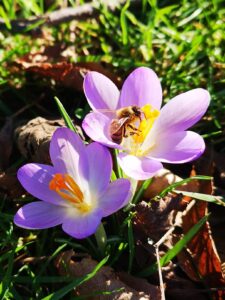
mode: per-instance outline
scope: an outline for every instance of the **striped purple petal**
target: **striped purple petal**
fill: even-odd
[[[55,191],[51,191],[49,188],[49,184],[52,179],[52,177],[56,172],[56,170],[51,166],[40,164],[31,163],[25,165],[18,170],[17,175],[18,179],[26,191],[28,192],[35,197],[46,202],[48,202],[56,205],[60,205],[67,206],[67,204]]]
[[[71,175],[76,182],[81,185],[82,181],[86,180],[88,177],[89,168],[87,162],[86,148],[80,137],[71,130],[67,128],[58,128],[53,135],[50,145],[50,156],[55,169],[57,170],[57,172]]]
[[[65,219],[64,208],[59,206],[53,205],[52,204],[41,201],[36,201],[38,202],[33,202],[25,205],[21,208],[19,209],[14,218],[14,223],[18,226],[28,229],[44,229],[53,227],[63,223],[64,219]]]
[[[200,120],[205,113],[209,105],[210,101],[210,97],[209,92],[203,89],[198,88],[179,95],[170,100],[165,106],[161,109],[160,114],[154,125],[152,129],[152,134],[159,134],[167,132],[179,132],[187,129],[193,125]]]
[[[102,145],[98,143],[90,143],[86,148],[88,162],[89,168],[89,188],[94,194],[98,195],[108,187],[111,175],[112,169],[112,162],[111,155],[107,148]]]
[[[123,85],[121,92],[119,103],[120,107],[126,107],[131,105],[135,105],[141,107],[147,104],[151,104],[155,109],[160,109],[162,101],[162,90],[160,82],[155,72],[147,67],[141,67],[136,69],[128,76]]]
[[[99,200],[99,204],[101,207],[103,211],[103,216],[105,217],[114,213],[127,204],[131,197],[131,185],[129,180],[125,179],[119,179],[115,181],[114,181],[109,185],[107,190],[103,193]]]
[[[113,142],[110,136],[109,128],[112,120],[105,115],[101,113],[97,112],[92,112],[94,113],[89,113],[85,118],[82,124],[82,127],[87,135],[93,140],[102,144],[109,147],[120,149],[122,148],[121,146]]]
[[[204,141],[202,137],[196,133],[191,131],[185,131],[181,132],[176,132],[170,135],[162,135],[158,137],[155,147],[149,151],[148,156],[153,159],[156,159],[162,162],[175,163],[183,163],[191,161],[199,157],[203,153],[205,149],[205,145]]]
[[[139,157],[132,155],[131,155],[124,153],[119,153],[118,158],[119,165],[120,165],[126,175],[137,180],[145,180],[149,178],[154,176],[157,172],[158,171],[163,168],[162,164],[160,162],[153,159],[150,159],[146,157]]]
[[[92,71],[88,73],[85,77],[84,82],[84,92],[90,106],[93,110],[104,109],[109,109],[113,110],[117,109],[119,97],[119,91],[115,84],[108,78],[102,74],[97,72]]]

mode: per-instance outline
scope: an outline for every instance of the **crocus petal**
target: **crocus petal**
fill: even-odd
[[[109,109],[114,110],[117,108],[119,97],[119,91],[115,84],[108,78],[102,74],[97,72],[92,71],[88,73],[85,77],[84,82],[84,92],[90,106],[93,110],[102,109]]]
[[[49,184],[52,179],[52,177],[56,172],[56,170],[51,166],[40,164],[31,163],[25,165],[18,170],[17,175],[18,179],[22,185],[27,191],[28,192],[35,197],[42,200],[56,205],[60,205],[67,206],[67,204],[56,192],[49,189]]]
[[[119,102],[121,107],[126,107],[131,105],[135,105],[141,107],[148,103],[152,105],[154,108],[158,109],[161,107],[162,99],[162,90],[160,82],[155,72],[147,67],[141,67],[134,70],[127,78],[124,83],[122,88]]]
[[[194,89],[187,92],[179,95],[172,99],[161,109],[160,114],[158,118],[155,123],[154,127],[152,128],[152,132],[156,131],[157,136],[160,132],[170,131],[168,132],[177,131],[181,131],[185,130],[193,125],[200,120],[205,113],[209,105],[210,99],[209,92],[203,89],[199,88],[198,89]]]
[[[62,225],[62,229],[69,235],[78,239],[82,239],[87,237],[95,233],[101,221],[102,217],[102,210],[100,210],[96,209],[95,211],[90,213],[91,214],[75,216],[77,217],[75,218],[68,218]]]
[[[18,211],[14,217],[14,223],[18,226],[23,228],[32,229],[41,229],[50,228],[58,225],[62,223],[64,219],[63,208],[59,206],[53,205],[52,204],[40,201],[36,201],[38,202],[34,202],[27,204],[18,210]]]
[[[156,142],[156,145],[150,151],[148,156],[154,159],[158,159],[162,162],[177,163],[182,163],[186,162],[191,161],[197,158],[203,153],[205,149],[205,145],[204,141],[202,137],[196,133],[191,131],[176,132],[170,135],[165,136],[160,136]]]
[[[109,186],[105,193],[101,196],[99,200],[99,204],[103,211],[103,216],[105,217],[114,213],[127,204],[131,196],[131,185],[129,180],[125,179],[119,179],[117,180],[112,182]]]
[[[87,135],[93,140],[98,142],[109,147],[121,149],[122,147],[112,141],[110,136],[109,131],[111,120],[111,119],[102,114],[98,112],[92,112],[87,115],[84,120],[82,124],[82,127]]]
[[[112,170],[112,161],[110,153],[108,149],[100,144],[96,143],[90,143],[86,148],[89,167],[89,189],[98,196],[102,191],[106,189],[109,184],[110,179]]]
[[[88,174],[89,170],[87,162],[86,149],[84,144],[78,135],[71,130],[67,128],[58,128],[54,133],[50,145],[50,156],[53,164],[56,170],[60,173],[67,173],[72,176],[75,181],[76,181],[78,185],[81,185],[82,181],[88,178]]]
[[[137,180],[144,180],[152,177],[158,171],[162,168],[163,168],[162,164],[158,161],[144,157],[137,157],[132,155],[128,155],[125,153],[119,153],[118,157],[118,161],[121,167],[126,175]]]

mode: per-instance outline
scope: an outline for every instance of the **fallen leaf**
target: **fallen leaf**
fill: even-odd
[[[213,299],[224,299],[225,291],[220,291],[219,288],[225,287],[225,282],[222,270],[220,258],[219,257],[212,237],[209,223],[207,222],[204,226],[192,240],[188,245],[186,251],[182,251],[178,256],[179,264],[188,276],[193,280],[199,282],[204,282],[205,286],[213,288],[218,288],[218,291],[215,291],[213,295]],[[183,216],[183,222],[182,226],[184,234],[190,230],[199,220],[207,214],[207,202],[201,201],[197,201],[193,208],[192,208],[187,215]],[[212,194],[212,182],[208,181],[201,181],[200,184],[199,190],[201,193]]]
[[[141,286],[145,285],[144,291],[140,291],[140,287],[136,290],[133,286],[129,286],[129,282],[133,283],[135,279],[131,277],[128,278],[120,273],[118,275],[110,266],[103,266],[98,272],[95,277],[84,283],[80,286],[74,291],[75,295],[80,296],[90,295],[92,293],[102,291],[109,291],[114,292],[110,295],[99,295],[95,296],[93,295],[85,298],[85,299],[98,300],[149,300],[151,299],[157,300],[161,300],[159,288],[146,282],[145,279]],[[58,271],[60,275],[65,276],[69,276],[77,278],[81,277],[92,271],[97,264],[97,262],[89,257],[78,258],[72,250],[61,253],[58,257],[55,264]],[[142,282],[142,279],[137,279],[137,281]],[[122,280],[124,279],[126,283]]]
[[[136,205],[134,210],[136,213],[133,219],[133,225],[134,237],[136,246],[135,251],[135,255],[136,261],[140,269],[144,268],[148,265],[154,264],[156,260],[154,243],[161,239],[161,238],[173,225],[178,211],[183,211],[188,203],[182,203],[183,196],[170,194],[165,197],[157,200],[153,200],[149,203],[143,201]],[[172,236],[169,236],[165,243],[160,247],[160,256],[163,256],[173,245],[172,240]]]
[[[53,120],[48,120],[41,117],[38,117],[31,120],[27,123],[22,126],[18,127],[15,131],[16,142],[19,149],[21,153],[25,158],[30,159],[34,162],[45,163],[50,163],[49,150],[49,146],[51,138],[55,130],[59,127],[65,126],[65,122],[61,119]]]
[[[172,184],[176,183],[183,180],[182,178],[174,174],[169,170],[164,168],[165,169],[160,170],[153,178],[152,182],[147,189],[144,194],[144,199],[149,199],[153,198],[159,194],[161,192]],[[191,181],[178,187],[177,190],[196,192],[198,191],[198,187],[194,181]],[[194,176],[194,174],[191,175]]]
[[[179,299],[186,300],[194,299],[201,300],[208,300],[208,296],[205,289],[199,287],[199,285],[189,279],[185,278],[182,277],[177,274],[176,269],[174,269],[164,275],[164,280],[166,284],[167,289],[166,290],[166,294],[168,298],[168,299],[177,300],[181,300]]]
[[[83,91],[83,78],[86,73],[90,71],[95,71],[99,72],[108,77],[118,85],[121,83],[118,79],[116,75],[104,67],[100,63],[92,62],[87,62],[71,63],[65,60],[65,57],[62,56],[62,52],[66,49],[61,45],[57,45],[57,47],[47,47],[41,52],[32,53],[24,56],[17,60],[15,64],[19,67],[18,70],[19,73],[21,68],[27,72],[36,74],[43,77],[47,77],[54,80],[57,84],[74,89],[79,91]]]

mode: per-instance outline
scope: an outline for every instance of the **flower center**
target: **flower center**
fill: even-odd
[[[57,193],[64,199],[68,201],[72,204],[79,210],[82,212],[86,212],[90,211],[91,207],[91,205],[87,204],[84,200],[84,196],[80,188],[72,177],[68,174],[65,174],[55,173],[51,181],[49,183],[49,190],[53,190]]]
[[[139,132],[138,134],[132,136],[135,143],[140,144],[144,141],[147,135],[151,129],[155,121],[158,117],[160,113],[158,110],[153,108],[150,104],[147,104],[141,108],[142,113],[143,111],[144,116],[141,120],[141,121],[138,128]]]
[[[142,115],[140,119],[136,124],[135,131],[134,131],[129,135],[127,139],[124,139],[124,143],[123,144],[125,151],[132,155],[139,156],[144,156],[146,152],[146,150],[144,153],[141,147],[150,131],[152,128],[155,121],[158,117],[160,113],[160,111],[156,109],[155,109],[149,104],[147,104],[140,108]],[[155,144],[153,142],[150,148]]]

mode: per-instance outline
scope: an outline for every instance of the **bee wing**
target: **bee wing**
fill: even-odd
[[[113,134],[114,134],[120,130],[129,118],[129,117],[125,118],[117,119],[112,120],[110,128],[110,133]]]

